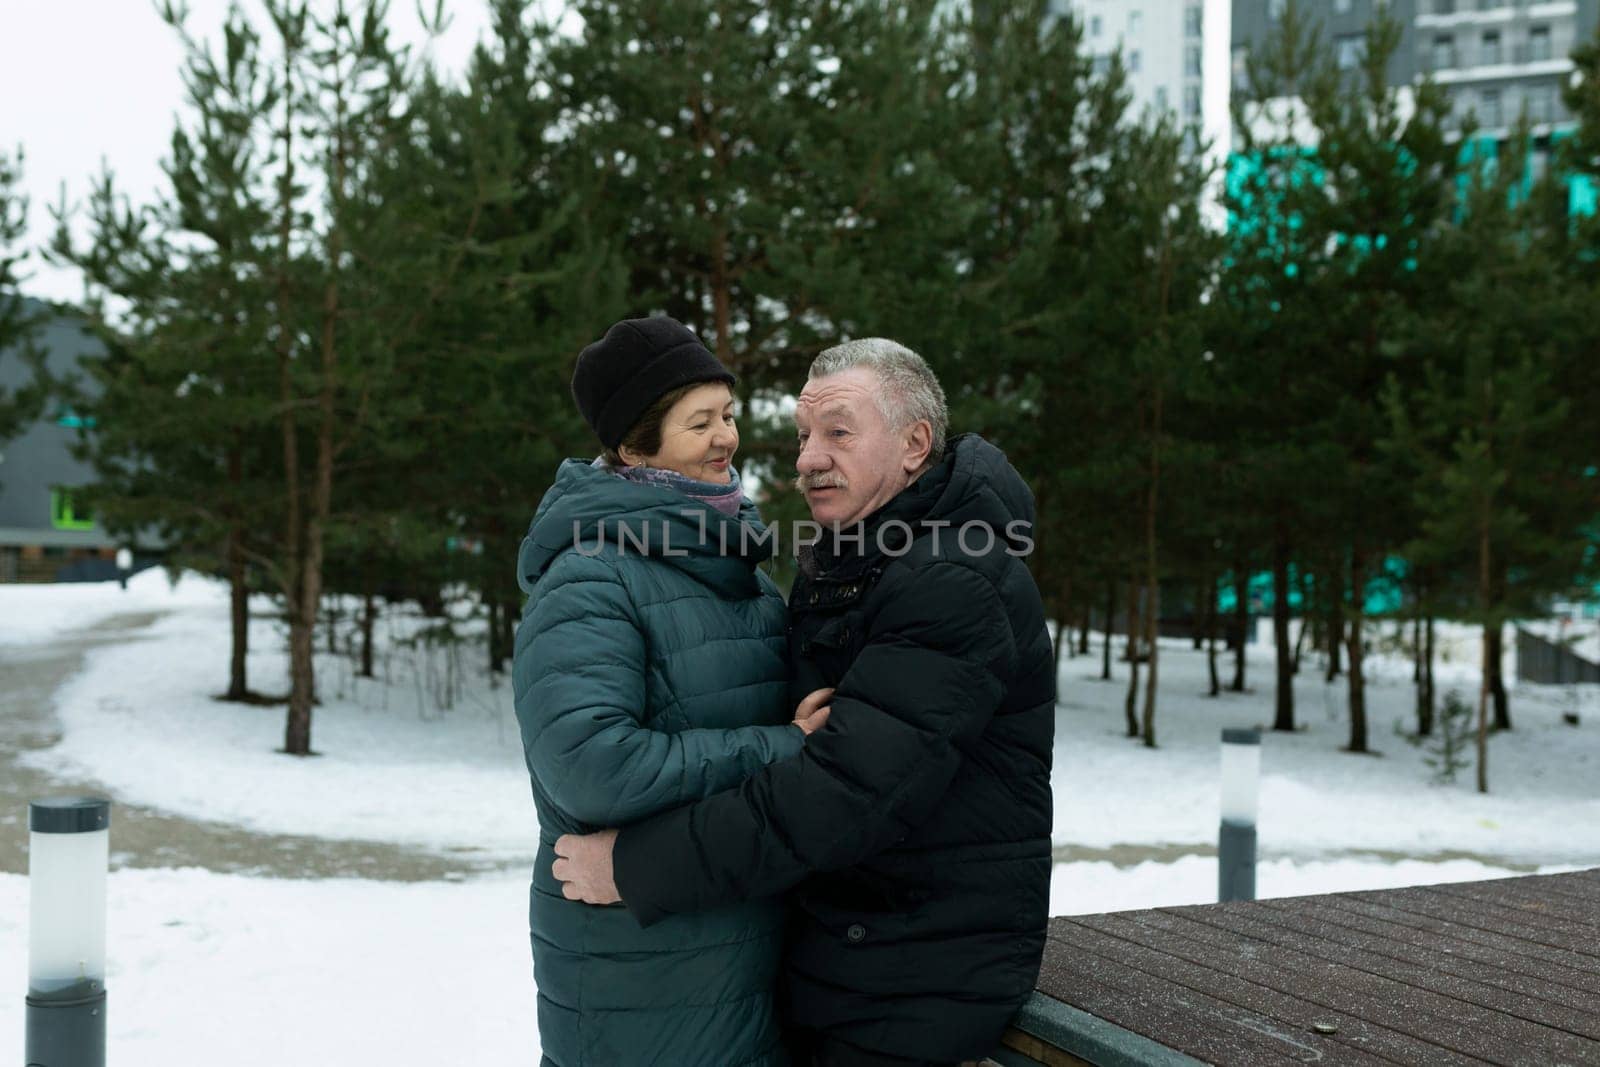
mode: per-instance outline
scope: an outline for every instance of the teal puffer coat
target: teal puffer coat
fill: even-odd
[[[602,908],[566,900],[551,870],[558,836],[619,826],[732,787],[767,764],[798,754],[804,741],[787,701],[786,608],[777,588],[755,565],[769,554],[754,507],[746,504],[737,521],[670,489],[631,483],[582,460],[568,460],[542,502],[519,552],[519,581],[529,599],[515,639],[513,693],[541,832],[530,898],[530,927],[544,1063],[558,1067],[639,1064],[779,1064],[786,1063],[772,1006],[785,914],[778,899],[758,900],[662,921],[646,930],[621,906]]]

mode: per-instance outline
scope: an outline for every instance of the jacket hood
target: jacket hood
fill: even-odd
[[[586,459],[567,459],[560,466],[554,483],[541,500],[519,551],[518,584],[528,594],[562,551],[575,548],[586,555],[645,555],[688,572],[724,595],[752,595],[758,588],[754,567],[772,554],[772,546],[754,504],[745,498],[737,518],[725,516],[711,507],[668,488],[627,481]]]
[[[965,434],[950,440],[942,468],[949,469],[942,486],[931,482],[928,488],[935,496],[923,519],[948,522],[956,527],[967,522],[979,522],[992,527],[998,537],[1020,548],[1031,541],[1036,514],[1033,494],[1002,451],[976,434]]]

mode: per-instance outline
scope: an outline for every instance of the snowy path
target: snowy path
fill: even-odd
[[[130,802],[102,783],[42,769],[25,755],[50,748],[61,740],[61,726],[53,710],[55,691],[80,671],[91,650],[114,644],[126,647],[148,639],[141,635],[165,613],[148,611],[114,615],[84,629],[55,634],[48,643],[6,647],[0,657],[0,872],[26,873],[27,801],[43,796],[76,793],[107,795],[114,801],[112,868],[200,867],[215,872],[303,878],[353,877],[406,882],[460,879],[470,874],[502,869],[503,863],[468,856],[412,849],[387,843],[356,840],[330,840],[252,831],[235,826],[163,813]],[[174,737],[172,758],[183,758],[181,743]],[[277,709],[261,709],[263,715],[281,715]]]

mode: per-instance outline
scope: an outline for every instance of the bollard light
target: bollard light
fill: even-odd
[[[105,956],[110,802],[100,798],[62,797],[33,801],[29,807],[30,850],[29,857],[30,920],[25,1063],[28,1067],[104,1067],[106,1032]]]
[[[121,588],[126,591],[128,578],[133,565],[133,555],[130,549],[123,547],[117,551],[115,560]]]
[[[1219,901],[1255,900],[1256,829],[1259,787],[1260,732],[1253,729],[1224,729],[1222,733],[1221,758],[1221,822],[1219,834]]]

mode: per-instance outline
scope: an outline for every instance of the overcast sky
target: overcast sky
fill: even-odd
[[[116,174],[118,187],[137,202],[148,202],[164,179],[158,164],[167,151],[175,117],[183,103],[180,48],[174,34],[159,17],[153,0],[21,0],[0,3],[5,29],[0,38],[0,146],[9,154],[23,148],[31,248],[48,240],[54,226],[49,209],[58,202],[63,181],[70,201],[82,201],[104,158]],[[458,72],[488,24],[486,0],[445,0],[453,20],[448,32],[431,46],[438,66]],[[22,269],[32,275],[22,286],[24,293],[49,299],[76,300],[83,291],[75,272],[50,267],[35,251]],[[229,0],[189,0],[191,33],[217,38]],[[412,0],[397,0],[391,6],[391,24],[396,42],[420,45],[423,40]],[[267,24],[258,0],[241,0],[241,6],[264,30]]]

